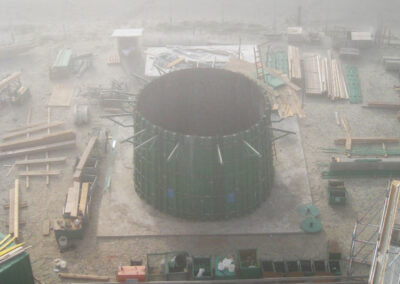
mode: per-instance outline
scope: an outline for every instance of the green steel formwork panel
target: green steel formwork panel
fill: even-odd
[[[266,54],[266,63],[267,67],[277,70],[281,71],[282,73],[288,75],[288,71],[287,52],[281,51],[277,51],[279,52],[270,52]],[[267,73],[266,76],[265,74],[267,84],[274,89],[279,87],[285,85],[285,82],[281,79],[272,75]]]
[[[280,71],[284,74],[288,75],[288,63],[287,52],[285,51],[279,51],[275,52],[268,52],[266,55],[266,65],[270,68],[275,69]]]
[[[4,263],[0,264],[0,283],[3,284],[13,283],[17,284],[21,283],[26,284],[34,284],[34,279],[29,256],[25,251],[19,255]],[[0,233],[0,240],[4,238],[4,235]],[[8,246],[10,247],[16,244],[13,243]]]
[[[204,137],[183,135],[164,130],[154,125],[135,112],[135,133],[139,133],[136,137],[134,144],[134,173],[135,189],[140,197],[159,210],[174,216],[193,219],[206,220],[220,219],[243,215],[253,211],[266,199],[272,187],[274,174],[273,169],[271,131],[268,127],[270,123],[270,119],[267,115],[256,125],[250,129],[237,134],[219,137]],[[243,140],[256,149],[260,156],[244,143]],[[221,154],[223,161],[219,161],[218,150]]]
[[[361,103],[362,99],[360,85],[358,71],[357,67],[353,66],[346,66],[346,80],[349,98],[350,103]]]
[[[58,67],[65,68],[69,67],[71,62],[72,56],[73,54],[71,49],[61,49],[58,53],[54,64],[53,67],[60,68]]]

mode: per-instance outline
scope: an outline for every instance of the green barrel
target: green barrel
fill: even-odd
[[[155,208],[170,215],[188,219],[203,220],[224,219],[244,215],[255,210],[267,197],[272,188],[274,172],[273,163],[271,122],[270,117],[271,110],[262,88],[254,81],[240,74],[224,70],[200,68],[183,70],[170,73],[154,80],[144,88],[139,95],[133,115],[134,119],[134,174],[135,190],[140,197]]]

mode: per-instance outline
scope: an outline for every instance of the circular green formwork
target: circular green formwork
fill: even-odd
[[[302,205],[298,208],[298,212],[301,216],[310,217],[318,217],[320,214],[319,209],[313,205],[311,204],[304,204],[306,205]]]
[[[197,220],[209,220],[226,219],[247,214],[254,211],[267,197],[272,188],[274,176],[270,106],[265,100],[264,91],[254,82],[240,74],[224,70],[199,68],[182,70],[170,73],[154,80],[144,88],[139,96],[134,112],[134,180],[136,193],[150,205],[164,213],[181,218]],[[215,97],[219,98],[215,103],[211,100]]]
[[[302,221],[300,226],[302,230],[308,233],[317,233],[321,231],[322,229],[322,224],[318,219],[310,217],[307,217],[306,219]]]

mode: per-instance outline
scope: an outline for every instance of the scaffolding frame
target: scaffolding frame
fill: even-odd
[[[390,268],[394,261],[390,262],[387,266],[390,252],[391,238],[393,233],[395,220],[398,213],[400,194],[400,181],[394,180],[389,182],[383,206],[381,210],[378,206],[380,202],[375,203],[371,210],[356,222],[352,237],[349,260],[348,271],[349,276],[353,274],[353,263],[356,262],[371,265],[368,283],[383,283],[385,276],[386,270]],[[373,224],[379,220],[379,224]],[[369,249],[363,250],[369,246]]]

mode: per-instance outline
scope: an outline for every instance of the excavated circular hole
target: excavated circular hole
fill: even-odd
[[[265,110],[265,101],[262,90],[256,83],[243,75],[226,70],[202,68],[181,70],[167,74],[154,80],[143,89],[138,98],[137,109],[146,119],[164,129],[188,135],[208,136],[229,135],[248,129],[263,117]]]

